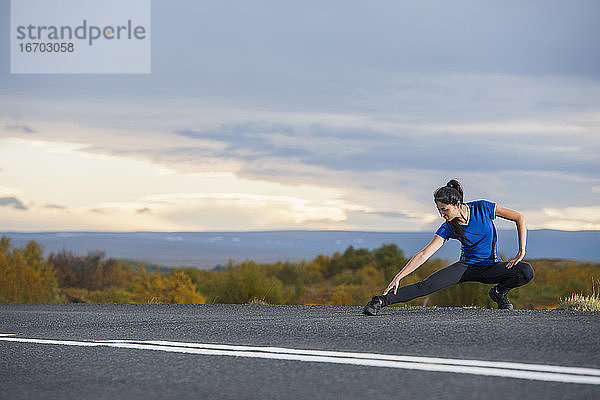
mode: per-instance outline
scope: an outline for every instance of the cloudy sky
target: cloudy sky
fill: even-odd
[[[151,74],[10,74],[10,1],[0,0],[0,231],[92,230],[105,231],[175,231],[304,229],[336,229],[394,231],[434,231],[443,221],[436,212],[431,193],[452,178],[459,178],[465,189],[467,201],[484,198],[525,213],[530,229],[548,228],[569,230],[600,229],[600,30],[598,1],[406,1],[152,0]],[[512,228],[514,224],[499,220],[498,228]]]

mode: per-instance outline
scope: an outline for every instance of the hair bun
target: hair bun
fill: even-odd
[[[455,179],[451,179],[447,184],[446,186],[455,189],[460,195],[460,200],[462,203],[463,199],[463,189],[460,183]]]
[[[456,205],[458,201],[463,202],[464,194],[463,189],[459,182],[455,179],[451,179],[445,186],[440,188],[434,192],[434,201],[438,202],[438,201],[444,204],[449,204]]]

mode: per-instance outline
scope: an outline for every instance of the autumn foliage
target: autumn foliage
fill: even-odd
[[[56,273],[52,264],[43,261],[43,255],[41,247],[34,241],[29,242],[23,249],[13,248],[8,237],[1,237],[0,242],[0,302],[55,302],[60,300],[59,290],[56,279]]]
[[[103,252],[91,252],[84,256],[76,255],[66,250],[56,253],[51,253],[46,261],[42,261],[42,248],[34,241],[29,242],[24,249],[13,248],[8,238],[4,237],[0,241],[0,302],[102,302],[127,303],[204,303],[204,299],[193,284],[190,277],[181,271],[173,270],[168,273],[148,272],[142,267],[133,267],[115,259],[104,259]]]
[[[195,268],[144,268],[141,264],[133,265],[122,260],[105,259],[103,252],[91,252],[86,255],[76,255],[66,250],[51,254],[44,261],[41,247],[32,241],[22,249],[12,247],[7,237],[0,240],[0,302],[107,302],[130,303],[233,303],[304,304],[339,305],[364,305],[372,296],[381,292],[392,278],[408,261],[396,244],[387,244],[372,250],[349,247],[342,253],[337,252],[330,256],[320,255],[309,261],[260,264],[250,260],[235,264],[231,261],[226,267],[215,270],[203,270]],[[529,284],[511,291],[509,296],[516,308],[555,308],[560,300],[576,292],[586,296],[593,292],[593,279],[600,279],[600,263],[563,260],[539,259],[527,260],[535,269],[535,278]],[[429,296],[410,301],[405,305],[496,307],[487,294],[490,285],[467,282],[434,293]],[[404,285],[416,282],[451,263],[447,260],[432,258],[401,282]]]

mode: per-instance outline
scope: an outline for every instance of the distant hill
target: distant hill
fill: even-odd
[[[202,268],[212,268],[217,265],[225,265],[229,260],[238,261],[249,259],[261,262],[310,260],[320,254],[330,255],[337,251],[342,252],[348,247],[375,249],[385,243],[396,243],[408,258],[421,249],[432,239],[432,232],[373,232],[351,231],[263,231],[259,232],[64,232],[5,232],[0,235],[10,237],[14,246],[22,246],[32,239],[44,246],[46,257],[49,253],[65,249],[81,254],[96,250],[104,250],[107,257],[122,258],[132,260],[143,260],[149,263],[167,266],[192,266]],[[600,262],[600,231],[581,231],[529,230],[528,234],[527,253],[526,258],[553,258]],[[498,230],[498,250],[506,257],[511,257],[517,252],[517,239],[515,230]],[[451,239],[434,256],[452,261],[458,259],[461,244]]]

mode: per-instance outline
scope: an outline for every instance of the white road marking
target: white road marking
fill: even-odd
[[[433,357],[420,357],[365,353],[293,349],[291,348],[246,346],[162,341],[120,340],[86,341],[79,341],[21,338],[0,334],[0,341],[72,346],[95,347],[99,346],[121,348],[149,350],[215,356],[228,356],[342,364],[364,366],[396,368],[440,372],[448,372],[556,382],[600,385],[600,369],[533,364],[441,358]]]
[[[488,367],[512,369],[563,373],[600,376],[600,369],[534,364],[477,360],[424,357],[392,355],[372,353],[347,352],[320,350],[309,350],[275,347],[263,347],[236,345],[208,344],[165,341],[114,340],[96,341],[99,342],[152,344],[170,346],[200,348],[226,350],[245,350],[272,353],[313,355],[369,359],[431,363],[434,364],[441,364]]]

